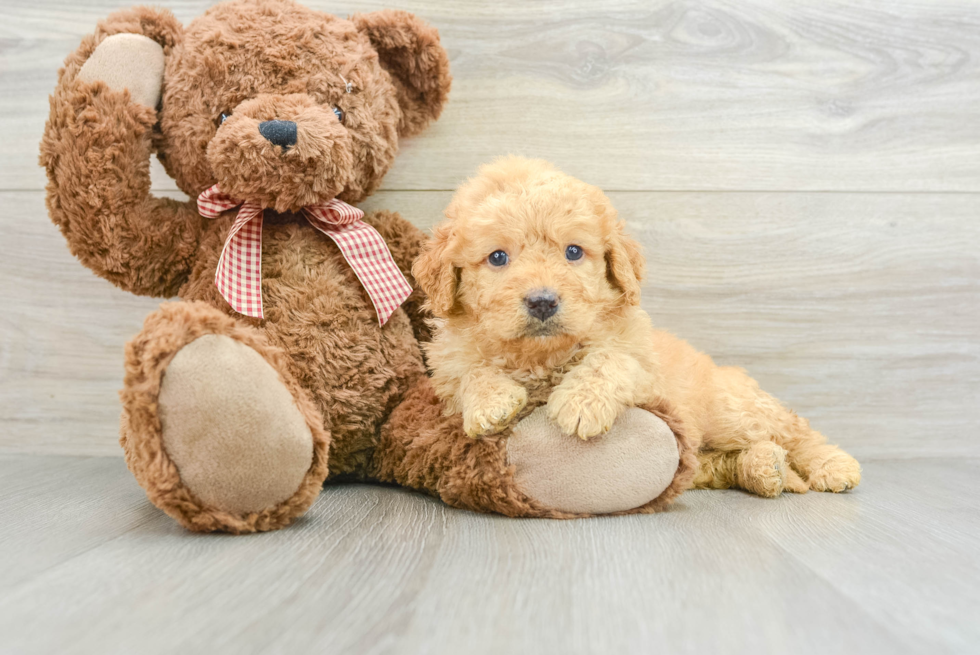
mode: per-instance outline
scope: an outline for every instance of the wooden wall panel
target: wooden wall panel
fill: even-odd
[[[547,158],[609,190],[915,190],[980,191],[980,56],[980,7],[966,0],[865,2],[814,0],[788,3],[782,0],[712,1],[502,2],[408,0],[397,4],[436,24],[451,55],[455,84],[445,115],[427,134],[408,142],[386,181],[387,189],[450,189],[486,159],[510,152]],[[0,132],[5,156],[0,161],[0,189],[42,188],[43,174],[33,164],[57,67],[100,18],[129,2],[42,2],[7,0],[0,9],[3,64],[0,68]],[[307,3],[342,15],[386,7],[386,2],[326,2],[311,0]],[[185,22],[202,12],[208,2],[177,0],[165,3]]]
[[[635,237],[643,244],[649,265],[643,304],[658,325],[684,337],[723,364],[743,366],[768,390],[808,417],[824,432],[862,456],[980,455],[975,429],[980,421],[980,259],[975,196],[967,194],[682,193],[618,192],[609,194]],[[53,224],[37,219],[11,223],[6,232],[7,255],[0,260],[0,294],[5,300],[0,348],[0,450],[115,455],[122,347],[158,301],[130,296],[92,275],[72,258]],[[397,209],[422,228],[437,222],[450,192],[380,192],[365,207]],[[43,216],[42,192],[6,193],[8,215]]]

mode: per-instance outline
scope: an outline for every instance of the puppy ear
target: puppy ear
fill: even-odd
[[[179,42],[182,35],[182,27],[170,11],[145,7],[136,7],[113,13],[98,25],[96,33],[83,42],[82,47],[67,59],[65,72],[78,65],[76,79],[83,82],[103,82],[113,89],[129,91],[133,101],[156,109],[159,103],[164,72],[165,58]]]
[[[379,54],[380,64],[391,76],[402,113],[398,128],[399,136],[409,136],[419,133],[433,120],[439,117],[448,94],[451,82],[448,57],[445,49],[441,46],[437,30],[407,11],[387,9],[351,17],[358,30],[367,36]]]
[[[607,274],[611,282],[617,287],[623,291],[625,304],[634,306],[639,305],[641,292],[640,283],[643,278],[645,264],[639,244],[631,238],[625,235],[622,222],[616,224],[608,240],[606,252]]]
[[[616,209],[602,191],[596,187],[583,184],[583,192],[590,202],[605,236],[605,256],[607,277],[611,284],[623,292],[623,302],[627,305],[636,306],[640,304],[640,283],[643,278],[645,263],[639,244],[624,233],[625,223],[618,220]]]
[[[440,318],[448,317],[456,302],[456,293],[458,284],[457,270],[450,259],[448,249],[451,226],[442,225],[435,228],[433,238],[427,242],[412,268],[413,276],[427,297],[427,306],[432,314]]]

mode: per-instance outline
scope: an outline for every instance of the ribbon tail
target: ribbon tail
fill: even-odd
[[[262,227],[263,221],[262,210],[258,206],[246,205],[241,208],[225,242],[218,263],[215,275],[215,284],[220,294],[237,313],[256,318],[264,318],[261,290],[261,273]]]
[[[384,239],[374,228],[360,220],[345,225],[335,226],[320,220],[308,213],[312,225],[334,241],[367,293],[376,311],[380,325],[384,326],[390,317],[412,293],[413,289],[396,264]]]

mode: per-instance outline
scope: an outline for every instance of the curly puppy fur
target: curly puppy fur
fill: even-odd
[[[654,329],[647,314],[639,306],[644,263],[638,244],[626,236],[612,204],[599,189],[565,175],[543,161],[506,157],[485,167],[459,189],[446,211],[447,221],[440,225],[413,270],[437,319],[433,341],[425,346],[435,389],[451,413],[460,413],[465,432],[475,438],[504,430],[528,403],[546,398],[550,416],[565,433],[587,439],[606,432],[624,407],[656,405],[660,398],[671,403],[676,415],[709,454],[697,480],[699,486],[738,486],[763,496],[776,496],[784,490],[844,491],[859,484],[860,470],[857,462],[768,395],[743,370],[716,366],[710,358],[672,335]],[[544,297],[554,313],[533,315]],[[758,448],[758,442],[771,442],[773,446]]]
[[[48,170],[48,211],[76,256],[93,271],[123,289],[146,296],[180,297],[184,304],[154,313],[128,349],[122,437],[130,465],[154,501],[192,530],[267,530],[286,524],[306,509],[328,470],[326,453],[318,447],[306,482],[287,504],[253,516],[228,516],[202,505],[184,486],[160,444],[160,426],[155,405],[167,362],[195,335],[225,335],[251,346],[275,369],[309,423],[317,444],[329,444],[329,473],[367,476],[381,425],[425,367],[416,338],[428,335],[420,291],[380,329],[372,303],[335,245],[294,212],[304,205],[337,197],[353,204],[374,191],[394,160],[400,137],[417,133],[440,115],[450,87],[448,58],[435,30],[408,12],[386,10],[342,19],[287,0],[233,0],[216,5],[184,28],[167,10],[140,7],[111,14],[66,60],[50,102],[50,114],[41,146],[41,164]],[[216,182],[233,195],[267,207],[262,240],[262,291],[267,313],[262,321],[237,315],[219,295],[213,282],[217,261],[236,212],[208,221],[197,213],[195,197]],[[160,45],[165,59],[159,108],[135,103],[127,87],[113,88],[102,79],[79,78],[79,72],[101,43],[116,34],[142,35]],[[395,213],[379,212],[364,218],[384,236],[396,262],[412,283],[410,266],[426,237]],[[182,202],[150,196],[149,158],[154,151],[190,201]],[[276,146],[258,134],[258,122],[273,119],[296,121],[299,138],[292,148]]]

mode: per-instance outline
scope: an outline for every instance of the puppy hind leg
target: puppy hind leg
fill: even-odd
[[[793,464],[788,464],[785,468],[785,472],[784,491],[800,494],[805,494],[809,489],[808,484],[791,465]]]
[[[835,445],[825,443],[825,438],[820,433],[810,430],[817,438],[800,441],[791,451],[792,465],[805,477],[809,488],[815,491],[840,493],[858,486],[861,478],[861,468],[856,459]]]
[[[787,463],[787,452],[781,446],[770,441],[757,441],[746,449],[729,451],[708,450],[699,453],[699,469],[694,482],[695,488],[710,488],[715,489],[740,488],[760,496],[769,498],[778,496],[784,491],[796,493],[806,493],[807,485]]]
[[[793,469],[788,447],[779,437],[785,428],[784,424],[789,417],[796,418],[770,396],[759,389],[757,382],[740,369],[731,367],[721,367],[715,370],[709,414],[711,418],[704,440],[706,448],[721,453],[716,456],[708,456],[705,461],[708,466],[722,473],[722,481],[764,497],[776,497],[783,491],[806,493],[807,485]]]
[[[762,414],[773,435],[774,440],[785,448],[788,453],[787,460],[790,466],[800,474],[800,483],[815,491],[841,492],[857,486],[860,481],[860,466],[856,460],[837,446],[826,443],[825,436],[811,428],[808,421],[781,405],[778,401],[761,390],[757,390],[757,406],[763,409]]]
[[[808,489],[839,492],[857,486],[860,480],[860,467],[855,459],[836,446],[827,444],[824,436],[810,427],[809,422],[785,407],[776,399],[760,389],[755,381],[740,369],[726,368],[719,370],[719,386],[722,390],[722,401],[717,408],[716,428],[707,442],[715,448],[714,441],[737,449],[744,444],[771,440],[786,450],[787,474],[787,490],[801,493]]]
[[[740,451],[703,450],[697,454],[699,466],[693,482],[693,487],[699,489],[726,489],[738,486],[737,461]]]

